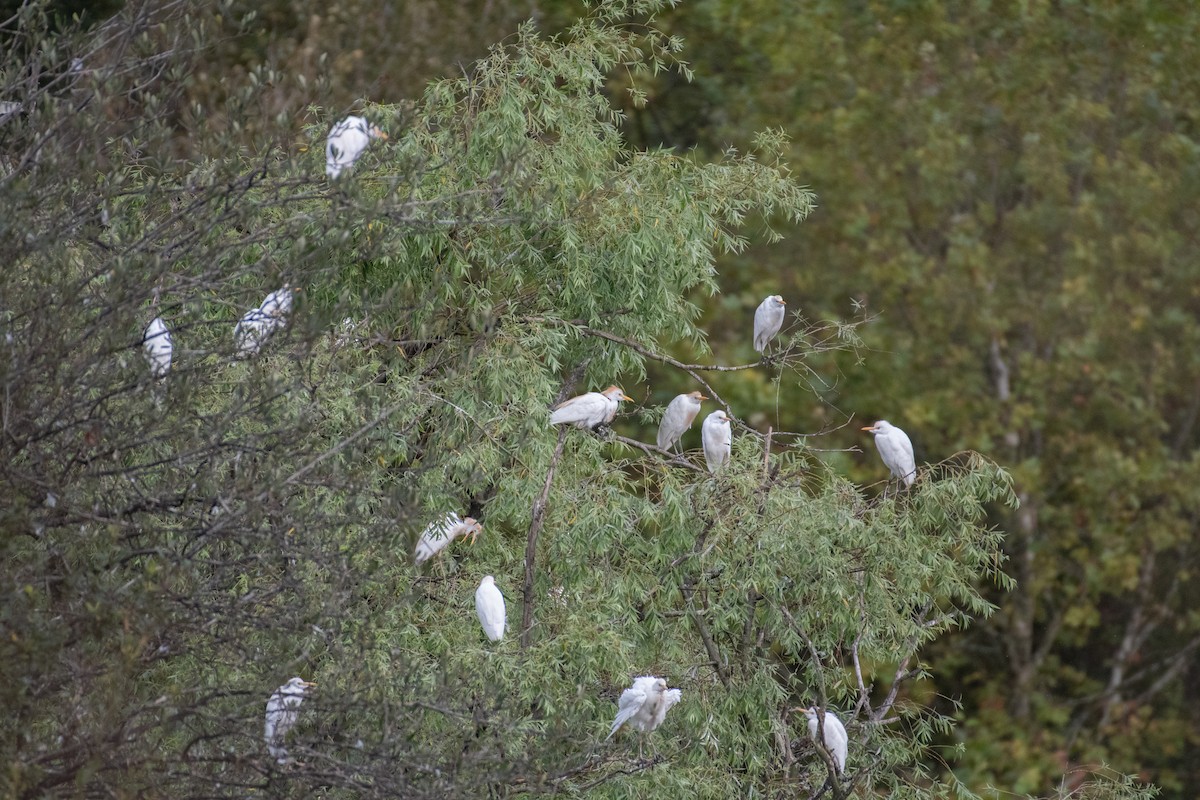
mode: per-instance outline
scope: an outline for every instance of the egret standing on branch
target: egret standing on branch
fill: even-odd
[[[551,415],[550,425],[572,424],[580,428],[593,429],[612,422],[618,409],[620,400],[631,401],[633,399],[625,395],[620,387],[613,385],[600,392],[591,392],[571,398],[556,406]]]
[[[664,413],[657,436],[658,447],[663,450],[669,450],[692,425],[701,407],[701,402],[708,398],[697,391],[689,393],[677,395],[669,404]]]
[[[702,440],[705,458],[709,471],[714,473],[721,467],[728,462],[731,454],[731,426],[730,419],[724,411],[718,409],[707,416],[702,426]]]
[[[307,689],[317,685],[298,677],[294,677],[281,686],[272,694],[267,703],[265,716],[264,739],[269,753],[280,765],[288,763],[287,751],[283,744],[284,737],[295,725],[298,719],[298,710],[305,696]]]
[[[502,594],[495,584],[493,576],[487,575],[482,580],[475,594],[476,611],[481,625],[488,639],[493,642],[500,641],[504,636],[506,624],[506,611],[505,602]]]
[[[861,429],[871,433],[881,457],[893,477],[900,481],[906,488],[911,486],[916,476],[916,470],[913,446],[909,438],[904,431],[883,419],[870,426]]]
[[[644,735],[654,730],[662,724],[669,709],[681,699],[681,689],[668,689],[665,680],[654,676],[642,676],[635,678],[631,687],[624,690],[620,696],[618,712],[606,741],[612,737],[622,725],[627,724]],[[642,737],[639,735],[639,759],[642,758]]]
[[[761,353],[765,353],[768,343],[779,333],[785,319],[786,303],[779,294],[766,297],[755,311],[754,320],[754,349]]]
[[[331,180],[337,178],[343,170],[350,168],[375,138],[386,140],[388,135],[378,127],[368,122],[365,118],[351,115],[334,125],[328,134],[326,150],[326,173]]]
[[[285,326],[292,307],[293,291],[299,291],[290,287],[284,287],[269,294],[259,307],[246,313],[235,327],[234,336],[239,358],[248,358],[258,353],[265,342],[278,328]]]
[[[415,564],[420,565],[441,551],[459,536],[470,536],[473,544],[482,529],[481,524],[471,517],[461,518],[455,513],[449,513],[441,520],[429,524],[422,534],[416,546],[415,555]]]
[[[161,317],[156,317],[149,324],[145,330],[143,338],[143,346],[150,365],[152,377],[160,380],[166,377],[171,367],[173,351],[173,345],[171,336]]]
[[[832,757],[838,774],[844,774],[848,751],[848,734],[842,722],[833,712],[826,711],[819,722],[818,717],[818,708],[809,708],[791,709],[803,711],[807,718],[810,735],[815,739],[819,739],[819,731],[823,726],[824,744]]]

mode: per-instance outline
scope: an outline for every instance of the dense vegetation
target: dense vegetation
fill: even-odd
[[[1189,187],[1196,175],[1187,30],[1198,12],[1113,4],[1068,9],[814,4],[797,13],[767,2],[544,4],[526,9],[425,4],[243,7],[190,1],[127,6],[108,22],[78,26],[28,4],[3,26],[2,100],[22,103],[0,123],[1,282],[5,603],[0,607],[5,795],[232,796],[816,796],[937,797],[999,789],[1051,796],[1131,798],[1150,794],[1119,772],[1137,773],[1182,798],[1194,793],[1197,722],[1186,712],[1199,634],[1190,609],[1196,397]],[[703,470],[697,421],[680,460],[649,447],[660,411],[677,392],[696,389],[736,417],[733,462],[714,477]],[[641,760],[631,735],[603,744],[621,689],[637,674],[663,674],[684,693]],[[923,474],[911,493],[883,492],[885,471],[858,427],[887,416],[913,434]],[[295,673],[318,683],[288,744],[295,761],[277,765],[261,741],[266,696]],[[615,382],[634,398],[609,434],[548,427],[551,404]],[[388,133],[335,185],[323,177],[328,126],[357,105]],[[291,320],[253,359],[235,359],[234,322],[283,284],[300,288]],[[850,728],[850,768],[835,782],[794,706],[836,708]],[[481,519],[484,533],[418,568],[411,561],[416,536],[449,510]],[[762,364],[749,345],[753,307],[777,291],[799,312]],[[473,590],[490,573],[509,601],[509,636],[489,645],[473,616]],[[171,374],[156,382],[140,352],[144,327],[161,315],[176,342]]]

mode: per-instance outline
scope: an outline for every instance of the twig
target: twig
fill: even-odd
[[[531,522],[527,538],[527,545],[525,559],[525,575],[523,591],[522,629],[520,639],[520,648],[523,652],[528,648],[531,629],[533,624],[533,585],[537,540],[544,523],[546,507],[550,490],[557,466],[561,458],[564,447],[567,430],[565,425],[559,428],[557,444],[542,489],[533,506]]]

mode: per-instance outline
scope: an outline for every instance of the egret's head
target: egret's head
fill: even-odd
[[[625,395],[620,387],[612,384],[601,393],[610,399],[621,401],[633,401],[633,399]]]
[[[773,305],[780,307],[786,306],[786,303],[780,295],[773,295],[768,298]]]
[[[313,682],[308,682],[298,676],[290,679],[284,686],[286,693],[293,694],[304,694],[308,688],[315,687],[317,684]]]
[[[872,426],[867,426],[860,429],[876,435],[889,432],[892,428],[891,424],[885,420],[879,420]]]
[[[494,585],[494,577],[490,575],[487,575],[482,578],[481,582],[481,586],[485,586]]]
[[[657,678],[654,685],[657,690],[661,692],[665,692],[668,688],[667,682],[662,678]]]
[[[693,391],[686,396],[690,398],[697,403],[698,403],[709,398],[703,395],[698,391]]]
[[[709,415],[708,419],[719,424],[730,424],[730,419],[724,410],[718,410]]]
[[[474,544],[479,534],[482,530],[482,525],[472,517],[468,517],[463,520],[463,536],[471,536],[471,543]]]
[[[387,141],[389,135],[376,125],[371,123],[368,128],[368,136],[371,138],[375,138]]]
[[[800,712],[810,719],[815,719],[816,715],[816,709],[811,707],[796,707],[789,709],[789,713],[793,713]]]

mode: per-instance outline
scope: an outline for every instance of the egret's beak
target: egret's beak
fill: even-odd
[[[474,545],[481,530],[481,527],[477,527],[472,529],[469,534],[471,538],[471,544]]]
[[[863,431],[868,431],[873,432],[877,430],[878,429],[874,426],[868,426],[860,428]]]
[[[785,305],[786,305],[786,301],[780,299],[780,304]]]
[[[316,687],[318,684],[315,682],[309,682],[305,681],[301,683],[305,688]]]
[[[620,399],[625,401],[634,402],[633,398],[630,397],[624,394],[620,394]]]
[[[708,397],[701,394],[700,396],[699,394],[699,400],[701,400],[701,401],[709,399]]]

